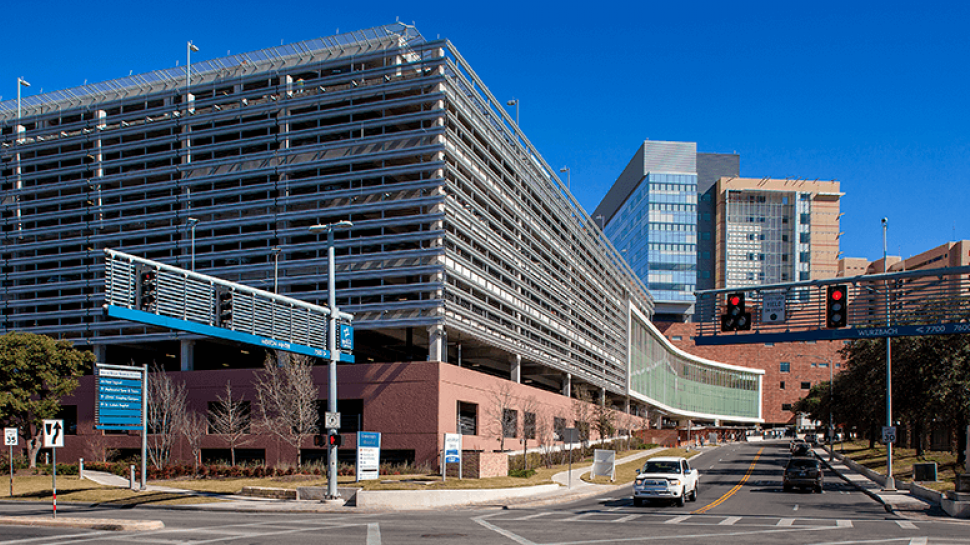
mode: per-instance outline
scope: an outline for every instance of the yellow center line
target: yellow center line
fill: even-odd
[[[702,514],[721,504],[739,491],[752,474],[759,459],[765,447],[762,447],[756,455],[746,473],[734,487],[715,501],[699,509],[692,512],[691,514]]]

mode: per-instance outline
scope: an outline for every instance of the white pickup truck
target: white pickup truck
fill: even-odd
[[[697,498],[699,474],[697,470],[691,468],[687,459],[682,457],[657,457],[647,461],[635,479],[633,490],[633,501],[635,506],[641,506],[645,500],[674,500],[679,506],[683,506],[687,500],[695,502]]]

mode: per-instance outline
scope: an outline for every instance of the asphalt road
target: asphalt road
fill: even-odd
[[[530,508],[461,509],[388,513],[360,512],[325,514],[233,513],[136,508],[121,511],[58,505],[59,516],[163,520],[165,530],[133,533],[6,526],[0,527],[0,545],[26,544],[109,543],[156,544],[194,543],[261,544],[380,544],[409,545],[442,543],[477,544],[563,545],[670,542],[732,544],[867,544],[890,543],[931,544],[970,544],[970,522],[924,517],[914,521],[885,512],[881,505],[834,477],[826,479],[824,494],[782,492],[781,477],[787,454],[787,443],[731,445],[704,453],[692,462],[701,472],[700,498],[682,508],[672,505],[632,506],[629,486],[602,496],[570,504]],[[0,514],[49,514],[49,505],[0,504]]]

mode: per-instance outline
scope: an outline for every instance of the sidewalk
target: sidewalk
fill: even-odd
[[[826,464],[834,473],[883,505],[886,511],[905,516],[916,514],[947,517],[938,504],[918,497],[908,490],[900,489],[893,491],[887,491],[883,489],[883,485],[852,469],[842,459],[842,455],[835,453],[830,462],[830,453],[823,445],[813,449],[816,456]]]

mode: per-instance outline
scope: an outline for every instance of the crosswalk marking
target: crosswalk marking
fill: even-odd
[[[777,526],[792,526],[794,523],[795,519],[780,519],[776,525]]]
[[[553,512],[542,512],[514,518],[504,519],[505,520],[521,521],[534,519],[536,518],[551,515],[556,513]]]
[[[917,529],[917,527],[913,522],[906,520],[896,520],[898,521],[894,521],[901,527],[899,528],[908,529],[913,529],[913,530]]]
[[[729,517],[721,521],[719,524],[720,525],[730,526],[735,525],[738,521],[742,520],[741,517],[733,516],[735,517]]]
[[[692,515],[681,515],[668,520],[663,523],[666,524],[678,524],[684,521],[689,519]]]
[[[851,520],[843,520],[839,519],[841,520],[837,520],[837,527],[844,528],[852,528],[853,524]]]
[[[638,514],[632,514],[617,519],[611,522],[627,522],[638,518],[641,516]]]

